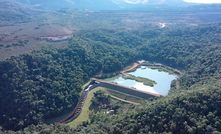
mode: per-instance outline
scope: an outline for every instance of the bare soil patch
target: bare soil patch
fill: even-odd
[[[178,91],[180,86],[179,85],[179,81],[176,81],[176,88]]]
[[[126,69],[122,71],[120,71],[120,73],[124,73],[132,70],[139,66],[141,64],[136,63],[132,63],[134,64],[128,69]]]

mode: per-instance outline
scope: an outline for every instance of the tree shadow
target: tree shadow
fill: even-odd
[[[90,104],[89,109],[91,111],[95,109],[97,106],[98,108],[98,105]]]

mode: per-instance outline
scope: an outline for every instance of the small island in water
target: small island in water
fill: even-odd
[[[123,73],[122,76],[124,79],[131,79],[137,81],[137,82],[141,82],[145,85],[147,85],[152,87],[155,85],[153,84],[157,84],[158,83],[153,80],[150,80],[150,79],[138,76],[133,75],[131,74],[127,74]]]

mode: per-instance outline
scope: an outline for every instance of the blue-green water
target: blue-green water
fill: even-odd
[[[157,84],[156,84],[152,87],[145,85],[139,82],[137,82],[134,80],[126,79],[128,80],[126,80],[120,76],[121,77],[115,77],[107,79],[104,79],[111,82],[116,82],[121,85],[132,87],[135,87],[136,89],[141,90],[158,94],[163,95],[167,95],[167,94],[170,89],[170,85],[172,80],[176,79],[178,77],[175,75],[170,75],[169,73],[163,72],[159,72],[158,70],[154,70],[149,68],[146,68],[142,66],[142,67],[137,69],[136,71],[128,73],[129,74],[136,75],[134,76],[139,76],[143,77],[148,78],[157,82]]]

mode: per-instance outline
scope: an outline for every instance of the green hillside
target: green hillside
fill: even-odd
[[[82,125],[72,130],[68,130],[74,134],[78,132],[83,133],[96,133],[94,132],[103,133],[108,133],[112,134],[121,133],[129,133],[133,134],[138,133],[184,133],[182,134],[191,133],[219,133],[221,130],[220,120],[221,121],[220,114],[221,116],[220,107],[221,102],[219,98],[221,93],[220,89],[216,88],[204,88],[206,89],[195,90],[197,89],[186,92],[175,93],[172,95],[168,95],[167,97],[163,97],[156,100],[150,101],[145,101],[142,106],[138,106],[124,114],[118,115],[110,115],[106,116],[101,114],[97,115],[91,115],[90,120],[91,122],[87,125]]]
[[[35,15],[41,12],[39,11],[33,10],[29,8],[21,6],[21,5],[14,3],[10,1],[5,0],[1,0],[3,1],[0,1],[0,16],[1,14],[0,21],[0,25],[1,27],[4,26],[16,24],[20,23],[24,23],[31,22],[35,20],[32,15]]]
[[[143,11],[110,11],[94,12],[64,8],[56,11],[44,11],[33,10],[11,2],[6,0],[0,2],[0,30],[7,31],[2,34],[2,39],[12,35],[16,41],[16,37],[13,33],[13,28],[15,32],[23,32],[16,26],[21,24],[26,26],[30,22],[34,23],[45,32],[44,26],[47,22],[56,26],[64,26],[74,32],[72,38],[64,43],[61,47],[56,48],[52,46],[40,47],[40,43],[48,43],[42,38],[33,36],[26,38],[32,40],[26,46],[30,45],[34,39],[36,44],[36,49],[27,49],[27,53],[16,56],[14,55],[20,46],[13,46],[9,44],[0,44],[1,53],[9,53],[12,57],[0,61],[0,133],[7,133],[11,134],[18,133],[24,133],[28,134],[33,133],[86,133],[90,134],[95,133],[111,133],[115,134],[122,133],[175,133],[173,134],[200,133],[217,134],[221,133],[221,61],[221,22],[205,22],[212,20],[219,20],[220,13],[206,18],[207,15],[198,15],[184,11],[174,13],[170,12],[160,13],[158,12],[154,13]],[[160,63],[173,68],[181,70],[182,73],[177,80],[172,81],[170,90],[167,96],[142,101],[140,106],[130,104],[130,110],[124,110],[113,115],[100,113],[89,113],[89,120],[83,122],[78,126],[71,128],[64,124],[44,124],[45,120],[64,115],[74,109],[80,97],[79,95],[82,91],[82,86],[92,77],[100,72],[108,74],[121,70],[132,63],[142,59],[147,61]],[[116,92],[108,91],[113,95],[121,99],[126,97]],[[39,30],[32,28],[28,34]],[[52,25],[47,24],[47,29],[49,32]],[[158,26],[165,21],[165,27]],[[25,38],[21,33],[21,39]],[[175,87],[179,85],[179,90]]]
[[[126,114],[120,115],[115,115],[111,118],[101,114],[90,116],[90,122],[88,126],[84,125],[72,130],[75,131],[94,131],[94,126],[97,131],[102,131],[110,133],[123,133],[127,131],[133,133],[150,131],[159,133],[162,132],[176,132],[180,131],[187,132],[216,131],[220,131],[220,112],[219,108],[221,103],[218,101],[220,96],[221,60],[221,47],[220,43],[221,27],[221,23],[201,25],[194,27],[168,29],[157,31],[158,36],[147,36],[151,31],[118,32],[112,33],[89,33],[76,35],[69,41],[70,45],[66,48],[62,49],[55,49],[47,48],[27,54],[14,57],[1,62],[1,94],[0,98],[1,102],[1,126],[5,129],[11,129],[18,130],[32,124],[39,124],[43,118],[46,118],[61,114],[65,111],[74,107],[78,99],[78,94],[81,90],[80,88],[84,81],[97,72],[102,68],[104,72],[113,72],[121,69],[131,62],[141,58],[143,59],[160,62],[176,68],[180,69],[184,72],[178,79],[180,86],[180,90],[176,91],[173,83],[169,95],[150,102],[145,102],[143,106],[135,108]],[[99,124],[103,124],[104,121],[108,121],[109,125],[96,127]],[[28,118],[30,120],[23,120]]]

